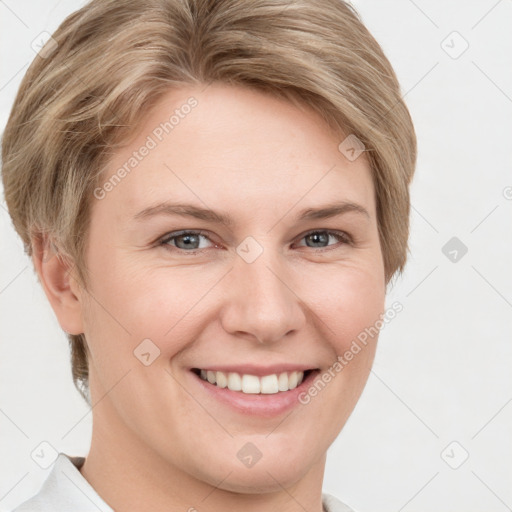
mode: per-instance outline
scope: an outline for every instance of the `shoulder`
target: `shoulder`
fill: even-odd
[[[335,497],[331,495],[326,493],[322,493],[322,499],[324,510],[326,512],[356,512],[352,509]]]

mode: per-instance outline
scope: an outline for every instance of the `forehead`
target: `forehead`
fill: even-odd
[[[344,136],[335,134],[318,114],[262,92],[221,84],[212,84],[206,87],[185,87],[167,92],[141,122],[134,140],[114,154],[107,167],[101,184],[112,183],[100,208],[114,207],[120,219],[132,217],[145,208],[164,201],[172,201],[221,206],[223,210],[237,208],[246,213],[263,207],[277,214],[299,202],[301,209],[319,202],[350,201],[363,204],[371,213],[374,209],[371,170],[364,154],[352,162],[337,148]]]

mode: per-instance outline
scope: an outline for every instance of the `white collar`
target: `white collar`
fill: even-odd
[[[115,512],[112,508],[106,504],[79,471],[85,460],[84,457],[69,456],[60,452],[51,471],[40,490],[37,494],[16,508],[11,512],[47,512],[48,510],[82,512]],[[332,495],[322,493],[324,512],[355,512]]]

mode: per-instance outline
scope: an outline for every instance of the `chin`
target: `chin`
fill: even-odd
[[[228,477],[224,474],[220,474],[210,475],[209,483],[225,491],[241,494],[268,493],[282,491],[283,488],[289,488],[301,480],[308,472],[309,468],[304,466],[300,467],[289,467],[285,468],[275,464],[276,460],[272,460],[265,463],[261,461],[252,468],[241,468],[238,466],[233,466]]]
[[[235,450],[226,449],[217,454],[211,453],[208,457],[211,462],[206,465],[204,459],[197,461],[196,471],[200,467],[200,475],[193,471],[200,479],[214,486],[229,492],[247,494],[276,492],[294,485],[307,475],[317,463],[322,463],[325,459],[325,453],[319,446],[317,455],[311,442],[307,443],[303,440],[287,437],[283,439],[284,434],[272,442],[263,436],[237,436],[233,444],[237,446]],[[259,451],[256,446],[260,447]]]

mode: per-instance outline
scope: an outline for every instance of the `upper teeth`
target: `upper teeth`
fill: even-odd
[[[227,373],[221,371],[201,370],[200,373],[201,378],[222,388],[227,388],[233,391],[242,391],[243,393],[256,394],[260,393],[265,394],[273,394],[282,391],[287,391],[296,388],[302,381],[305,373],[301,371],[285,372],[278,374],[267,375],[262,377],[246,374],[241,374],[233,372]]]

